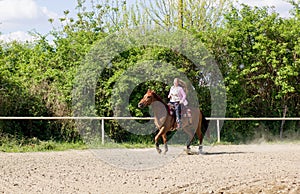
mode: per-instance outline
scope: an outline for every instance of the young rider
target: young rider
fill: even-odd
[[[188,103],[186,99],[186,94],[184,90],[179,84],[179,79],[177,78],[175,78],[173,84],[174,84],[171,88],[169,93],[168,98],[170,98],[170,103],[174,105],[175,108],[176,120],[179,128],[183,127],[181,125],[181,104],[185,105],[185,107]]]

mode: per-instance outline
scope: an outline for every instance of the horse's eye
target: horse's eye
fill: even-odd
[[[147,96],[148,100],[150,97],[151,96]]]

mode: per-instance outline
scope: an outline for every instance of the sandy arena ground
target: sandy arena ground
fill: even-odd
[[[168,156],[158,155],[154,149],[140,149],[130,150],[131,155],[134,151],[136,157],[132,157],[126,150],[115,149],[74,151],[34,153],[0,153],[0,193],[165,193],[236,193],[300,193],[300,144],[277,144],[275,145],[238,145],[205,147],[206,155],[186,155],[181,146],[179,155],[175,151],[180,148],[170,146]],[[140,170],[131,170],[135,165]],[[113,165],[107,164],[113,160]]]

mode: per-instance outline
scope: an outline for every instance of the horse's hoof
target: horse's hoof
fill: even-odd
[[[186,149],[186,154],[191,155],[192,153],[190,148],[188,149]]]
[[[158,154],[161,154],[162,150],[161,149],[157,149]]]
[[[201,155],[205,154],[205,152],[203,152],[203,146],[201,145],[199,145],[198,151],[199,149],[198,154]]]
[[[164,151],[163,154],[166,155],[167,151]]]
[[[206,153],[202,151],[204,150],[199,150],[198,153],[200,155],[204,155]]]

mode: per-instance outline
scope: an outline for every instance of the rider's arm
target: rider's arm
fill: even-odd
[[[171,98],[171,91],[173,87],[174,86],[172,86],[169,92],[168,97],[169,98]]]
[[[180,92],[181,99],[180,103],[183,103],[186,99],[186,94],[183,89],[183,88],[180,87],[179,94]]]

